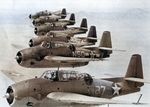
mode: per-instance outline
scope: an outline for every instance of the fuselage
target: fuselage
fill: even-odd
[[[113,95],[113,90],[112,88],[113,82],[105,81],[107,80],[93,79],[89,74],[85,73],[82,73],[80,74],[74,71],[69,72],[65,71],[59,71],[59,73],[56,71],[47,71],[39,78],[37,78],[31,79],[17,83],[12,85],[7,89],[7,93],[10,94],[7,100],[12,107],[14,107],[13,104],[14,106],[16,102],[22,102],[22,104],[27,104],[28,102],[33,102],[33,104],[38,103],[46,99],[48,100],[47,97],[47,95],[53,92],[67,92],[80,94],[89,96],[105,98],[111,98],[115,95]],[[26,100],[28,99],[26,98],[30,98],[30,100]],[[49,104],[51,100],[49,98]]]

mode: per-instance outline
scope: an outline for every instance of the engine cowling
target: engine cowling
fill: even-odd
[[[5,96],[4,96],[7,100],[7,101],[9,104],[10,105],[13,103],[14,99],[14,92],[11,86],[10,85],[7,89]]]

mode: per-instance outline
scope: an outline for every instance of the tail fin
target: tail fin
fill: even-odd
[[[97,38],[96,27],[95,26],[91,26],[87,37]],[[95,39],[91,40],[93,39],[90,40],[89,38],[89,42],[97,42],[97,39],[93,40]]]
[[[91,26],[87,37],[90,37],[97,38],[96,27],[95,26]]]
[[[62,19],[66,18],[66,15],[67,13],[65,8],[63,8],[61,14],[62,16],[61,17]]]
[[[112,52],[112,51],[111,47],[112,49],[111,36],[109,31],[104,31],[100,42],[99,48],[102,53],[103,51],[103,58],[105,58],[109,57]]]
[[[70,24],[73,25],[75,24],[75,14],[72,13],[69,20],[70,20]]]
[[[132,56],[130,60],[130,64],[129,62],[128,68],[126,73],[125,78],[130,77],[139,78],[143,79],[143,71],[142,66],[141,55],[137,54],[136,54],[132,55]],[[144,83],[134,82],[136,84],[132,84],[136,87],[140,87],[144,85]]]
[[[86,28],[87,30],[87,19],[85,18],[83,18],[81,23],[80,28]]]
[[[112,48],[111,37],[110,32],[108,31],[104,31],[102,37],[102,39],[101,39],[99,47]]]

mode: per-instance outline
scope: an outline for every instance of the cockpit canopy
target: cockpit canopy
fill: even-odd
[[[45,71],[41,77],[42,78],[48,79],[49,80],[58,81],[58,71],[54,71],[48,70],[49,71]]]
[[[69,81],[82,80],[83,81],[84,80],[87,85],[91,85],[93,83],[93,79],[92,78],[89,74],[85,73],[80,73],[76,71],[71,71],[59,70],[61,71],[53,70],[47,70],[49,71],[45,71],[41,77],[42,78],[43,78],[53,81]]]

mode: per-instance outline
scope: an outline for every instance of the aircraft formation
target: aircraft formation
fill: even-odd
[[[29,15],[30,18],[34,18],[33,23],[34,27],[35,25],[34,32],[38,37],[30,39],[29,42],[29,48],[28,48],[18,51],[16,58],[17,63],[21,66],[29,68],[49,68],[58,67],[60,64],[60,67],[76,67],[88,65],[89,61],[96,61],[103,60],[103,58],[109,58],[111,53],[112,53],[112,49],[111,36],[109,31],[104,31],[102,37],[98,47],[93,46],[97,41],[97,37],[96,28],[95,26],[91,26],[88,33],[87,37],[74,37],[74,35],[83,34],[87,32],[88,31],[87,20],[86,18],[83,18],[81,22],[80,27],[68,27],[68,25],[72,25],[75,24],[75,14],[72,13],[69,20],[65,20],[63,19],[66,15],[66,9],[62,9],[61,15],[55,12],[48,16],[47,15],[45,16],[48,12],[41,14],[41,12],[40,12],[35,15]],[[40,15],[38,14],[43,15],[35,19],[35,16]]]
[[[96,26],[90,26],[89,32],[88,30],[87,19],[83,18],[81,22],[80,27],[67,27],[75,24],[75,15],[73,12],[70,16],[69,20],[63,19],[68,15],[65,8],[61,11],[51,12],[45,11],[39,12],[34,15],[29,14],[29,18],[33,19],[34,33],[38,36],[29,40],[29,47],[18,51],[15,58],[18,64],[23,67],[30,68],[58,68],[58,70],[46,70],[38,79],[37,77],[33,78],[25,79],[20,77],[19,70],[16,74],[16,78],[12,77],[11,72],[9,71],[1,71],[17,83],[9,86],[4,96],[11,107],[22,107],[26,106],[37,107],[74,106],[72,107],[85,106],[96,106],[106,104],[133,104],[133,102],[119,101],[111,99],[117,96],[124,95],[136,92],[139,92],[141,87],[146,83],[150,83],[150,81],[143,79],[143,73],[141,55],[137,54],[132,55],[126,73],[124,77],[106,78],[97,79],[93,77],[87,73],[81,73],[77,71],[67,70],[59,70],[60,67],[78,67],[87,65],[91,61],[101,61],[106,59],[104,58],[109,58],[113,51],[112,46],[111,35],[109,31],[104,31],[100,41],[99,46],[93,46],[98,40],[96,30]],[[80,37],[82,33],[83,34],[88,32],[87,37]],[[73,36],[80,34],[78,38]],[[135,104],[139,104],[139,100],[138,102]]]

